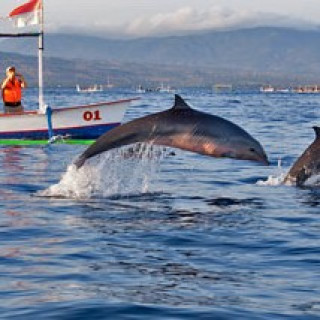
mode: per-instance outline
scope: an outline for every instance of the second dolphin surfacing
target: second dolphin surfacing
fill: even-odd
[[[300,187],[304,187],[306,182],[312,177],[320,174],[320,127],[313,127],[316,135],[314,140],[311,144],[304,152],[296,161],[284,179],[284,183],[294,185]]]
[[[86,160],[103,152],[119,147],[136,143],[148,143],[182,149],[197,153],[214,157],[225,157],[244,160],[258,161],[268,165],[268,160],[265,152],[260,143],[243,129],[237,125],[223,118],[192,109],[179,95],[175,95],[175,102],[173,107],[167,110],[133,120],[111,130],[99,137],[75,162],[77,168],[82,167]]]

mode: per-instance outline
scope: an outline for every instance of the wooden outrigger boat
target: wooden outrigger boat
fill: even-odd
[[[51,109],[51,114],[48,113],[48,107],[46,113],[40,113],[37,111],[29,111],[17,114],[0,114],[0,142],[4,139],[28,139],[47,140],[55,136],[65,137],[67,139],[95,139],[105,132],[120,124],[124,116],[126,110],[130,103],[133,99],[126,99],[110,102],[104,102],[88,105],[63,108],[57,108]]]
[[[103,102],[86,105],[62,108],[63,107],[50,107],[45,104],[43,90],[43,37],[44,33],[43,10],[43,0],[31,0],[28,4],[32,2],[40,3],[39,12],[40,10],[40,32],[26,33],[0,33],[0,37],[39,37],[38,59],[39,67],[39,109],[36,111],[27,111],[20,113],[12,114],[0,113],[0,144],[36,144],[31,142],[38,140],[40,144],[47,143],[48,140],[52,142],[57,140],[67,142],[76,143],[77,140],[82,143],[89,139],[95,139],[105,132],[121,124],[126,110],[132,101],[136,100],[139,98],[126,99],[108,102]],[[62,139],[55,139],[58,137]]]

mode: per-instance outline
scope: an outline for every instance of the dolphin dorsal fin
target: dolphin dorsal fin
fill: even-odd
[[[178,110],[178,109],[182,110],[180,109],[190,109],[190,107],[180,95],[176,94],[175,95],[175,102],[173,108],[174,109]]]
[[[314,126],[313,128],[315,132],[316,136],[316,139],[319,139],[320,137],[320,127]]]

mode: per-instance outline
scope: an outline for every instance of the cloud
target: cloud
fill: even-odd
[[[314,26],[303,21],[286,16],[274,13],[258,12],[250,10],[235,10],[217,6],[213,6],[207,10],[198,10],[191,6],[185,6],[174,11],[166,13],[159,13],[149,16],[144,16],[137,17],[130,22],[117,24],[107,19],[98,17],[94,20],[84,21],[78,19],[73,24],[65,25],[58,23],[48,25],[48,29],[52,32],[62,31],[61,32],[93,34],[104,37],[114,37],[112,38],[131,37],[160,36],[167,35],[178,35],[191,33],[208,30],[216,30],[234,28],[264,26],[273,26],[304,27],[309,28]]]
[[[220,7],[212,7],[206,11],[200,11],[188,6],[171,13],[160,13],[148,18],[136,18],[133,22],[128,24],[124,29],[124,33],[128,35],[135,36],[164,35],[182,33],[193,31],[219,29],[235,27],[241,27],[265,25],[292,26],[301,23],[291,18],[277,14],[269,13],[254,12],[249,10],[232,10]]]

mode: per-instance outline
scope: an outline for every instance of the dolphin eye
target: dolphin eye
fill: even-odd
[[[256,152],[254,148],[250,148],[249,151],[252,152]]]

